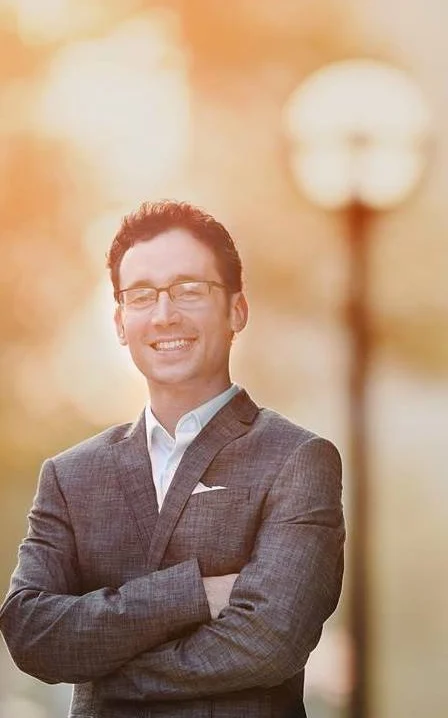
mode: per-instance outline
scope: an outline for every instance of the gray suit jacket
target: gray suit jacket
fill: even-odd
[[[303,670],[309,654],[319,640],[323,623],[336,607],[342,580],[344,528],[341,501],[341,462],[336,447],[269,410],[259,409],[242,390],[208,423],[185,452],[159,514],[151,474],[143,414],[136,424],[114,427],[44,462],[29,521],[29,532],[19,550],[19,562],[0,613],[0,627],[13,658],[21,669],[48,683],[75,683],[70,715],[74,718],[207,718],[250,718],[303,716]],[[239,573],[228,605],[216,620],[211,620],[201,576]],[[191,494],[198,481],[227,489]]]

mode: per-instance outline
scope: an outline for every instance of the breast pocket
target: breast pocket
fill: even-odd
[[[251,501],[250,488],[232,488],[207,491],[191,495],[177,524],[170,540],[165,558],[169,565],[193,558],[198,559],[202,575],[221,575],[240,571],[250,556],[256,532],[258,511],[255,503]]]
[[[191,508],[199,507],[203,506],[212,508],[214,507],[218,508],[224,504],[239,502],[248,502],[250,497],[250,488],[218,488],[216,489],[211,489],[197,493],[193,493],[190,497],[186,507]]]

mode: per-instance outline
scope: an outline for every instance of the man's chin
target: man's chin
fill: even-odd
[[[153,371],[150,374],[146,374],[149,386],[153,385],[166,386],[180,386],[183,384],[188,384],[192,378],[192,373],[184,370],[176,369],[174,367],[168,368],[168,366],[165,370]]]

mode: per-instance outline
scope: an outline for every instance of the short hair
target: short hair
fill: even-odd
[[[233,240],[223,225],[202,209],[188,203],[171,200],[162,200],[155,202],[143,202],[135,212],[131,212],[122,219],[121,225],[113,240],[107,256],[107,265],[109,269],[115,298],[118,302],[119,287],[119,270],[122,259],[127,250],[139,242],[151,240],[160,233],[179,228],[187,230],[199,241],[211,249],[215,257],[217,268],[223,282],[231,293],[242,291],[242,267],[241,260]]]

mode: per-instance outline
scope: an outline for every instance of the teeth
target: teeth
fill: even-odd
[[[189,347],[191,344],[191,340],[179,339],[178,340],[166,341],[162,341],[154,343],[154,348],[158,351],[167,351],[179,349]]]

